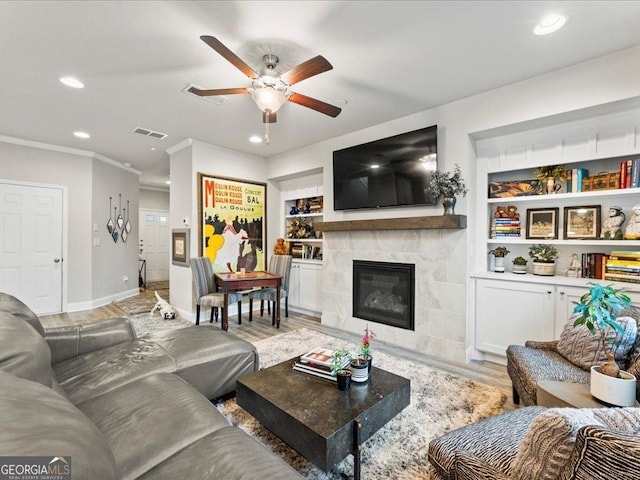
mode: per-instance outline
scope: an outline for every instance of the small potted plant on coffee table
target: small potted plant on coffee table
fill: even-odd
[[[555,261],[558,257],[558,252],[556,248],[548,244],[534,244],[529,247],[529,255],[533,261],[532,273],[535,275],[554,276],[555,272]]]
[[[346,365],[352,357],[351,353],[343,348],[334,352],[332,359],[331,373],[336,376],[338,389],[342,391],[348,391],[350,387],[350,383],[352,372],[344,366]]]
[[[504,257],[510,253],[510,252],[507,248],[502,246],[497,246],[488,253],[494,255],[495,258],[494,271],[502,274],[505,270],[504,263]]]
[[[359,356],[362,358],[367,360],[368,364],[368,373],[370,373],[371,369],[372,358],[370,354],[370,344],[371,340],[375,338],[375,334],[369,328],[367,323],[364,332],[364,334],[361,341],[360,348]]]
[[[590,282],[589,292],[581,296],[574,309],[574,327],[583,325],[587,327],[591,334],[599,336],[600,342],[607,359],[603,364],[591,366],[591,394],[598,399],[611,405],[631,407],[635,405],[636,395],[636,378],[631,374],[620,369],[610,348],[612,343],[617,347],[624,336],[617,337],[618,334],[624,334],[625,329],[621,323],[620,313],[631,306],[631,300],[629,296],[614,288],[610,285],[606,286]],[[627,318],[626,320],[636,323],[634,319]]]

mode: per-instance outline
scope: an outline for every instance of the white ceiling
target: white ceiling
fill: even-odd
[[[140,185],[163,187],[169,173],[167,149],[189,137],[260,156],[268,157],[623,49],[640,44],[640,1],[451,1],[447,2],[319,1],[232,1],[222,2],[174,1],[68,1],[1,1],[0,6],[0,72],[0,134],[96,152],[142,171]],[[262,54],[269,52],[279,55],[283,71],[318,54],[327,58],[335,69],[296,84],[294,91],[337,105],[340,100],[349,101],[336,119],[294,104],[285,104],[278,113],[278,123],[270,127],[271,145],[248,143],[249,136],[264,133],[260,112],[248,95],[232,95],[221,106],[180,91],[190,82],[204,88],[249,87],[249,79],[199,39],[201,35],[213,35],[255,69],[260,70]],[[536,22],[550,11],[568,15],[566,27],[552,35],[537,37],[531,33]],[[64,75],[75,75],[87,85],[83,90],[69,89],[57,80]],[[130,133],[137,126],[169,134],[164,141]],[[91,139],[81,141],[71,134],[78,129],[91,133]]]

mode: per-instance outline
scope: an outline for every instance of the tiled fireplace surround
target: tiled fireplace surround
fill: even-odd
[[[423,353],[461,362],[465,362],[465,348],[467,260],[467,230],[427,229],[410,230],[348,231],[330,231],[324,233],[323,252],[323,301],[322,324],[361,334],[367,323],[379,340]],[[352,317],[352,263],[353,259],[386,262],[412,263],[416,264],[415,279],[415,331],[405,330]]]

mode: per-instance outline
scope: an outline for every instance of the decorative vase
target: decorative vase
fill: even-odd
[[[457,201],[456,197],[452,196],[450,197],[446,196],[442,198],[442,204],[444,208],[444,212],[443,215],[455,215],[454,209]]]
[[[352,374],[350,370],[342,370],[337,372],[336,376],[337,380],[337,384],[338,390],[343,391],[349,391],[350,387],[350,383]]]
[[[555,275],[555,262],[551,263],[547,263],[537,262],[533,261],[532,273],[535,275],[547,276],[551,276]]]
[[[513,264],[513,273],[518,274],[526,274],[527,272],[527,268],[526,264],[524,265],[517,264]]]
[[[590,391],[593,397],[606,404],[622,407],[634,407],[636,400],[636,377],[625,371],[620,370],[620,378],[612,377],[599,372],[599,366],[591,366]]]
[[[500,273],[504,273],[505,269],[505,263],[504,265],[505,258],[503,257],[495,257],[494,270],[494,272]]]
[[[368,369],[369,362],[365,359],[356,359],[351,361],[350,367],[351,369],[351,381],[359,383],[366,382],[368,379]]]

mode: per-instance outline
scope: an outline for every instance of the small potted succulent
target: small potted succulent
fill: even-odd
[[[504,257],[510,253],[510,252],[507,248],[502,246],[498,246],[488,252],[495,257],[494,271],[502,274],[505,270],[504,261]]]
[[[636,378],[631,374],[620,369],[609,346],[611,338],[607,336],[614,332],[624,332],[624,328],[618,321],[617,317],[625,309],[631,307],[631,300],[629,296],[614,288],[610,285],[606,286],[590,282],[589,292],[581,296],[573,311],[574,327],[585,325],[592,335],[599,335],[602,348],[608,360],[603,363],[591,367],[591,382],[590,389],[593,396],[606,403],[618,406],[634,406],[636,398]]]
[[[529,247],[529,255],[533,261],[532,273],[536,275],[553,276],[555,273],[555,261],[558,257],[558,252],[556,248],[548,244],[534,244]]]
[[[517,256],[513,261],[513,273],[520,274],[526,274],[527,272],[527,259],[521,256]]]
[[[336,376],[338,389],[342,391],[348,391],[350,388],[351,374],[352,376],[351,370],[345,368],[345,364],[352,358],[351,352],[343,348],[334,352],[332,359],[331,370],[332,374]]]
[[[459,165],[455,164],[454,173],[437,171],[433,172],[431,177],[429,186],[432,194],[436,199],[442,199],[442,203],[444,208],[444,215],[455,215],[454,209],[456,202],[456,195],[461,195],[466,196],[468,191],[461,174],[461,170]]]

